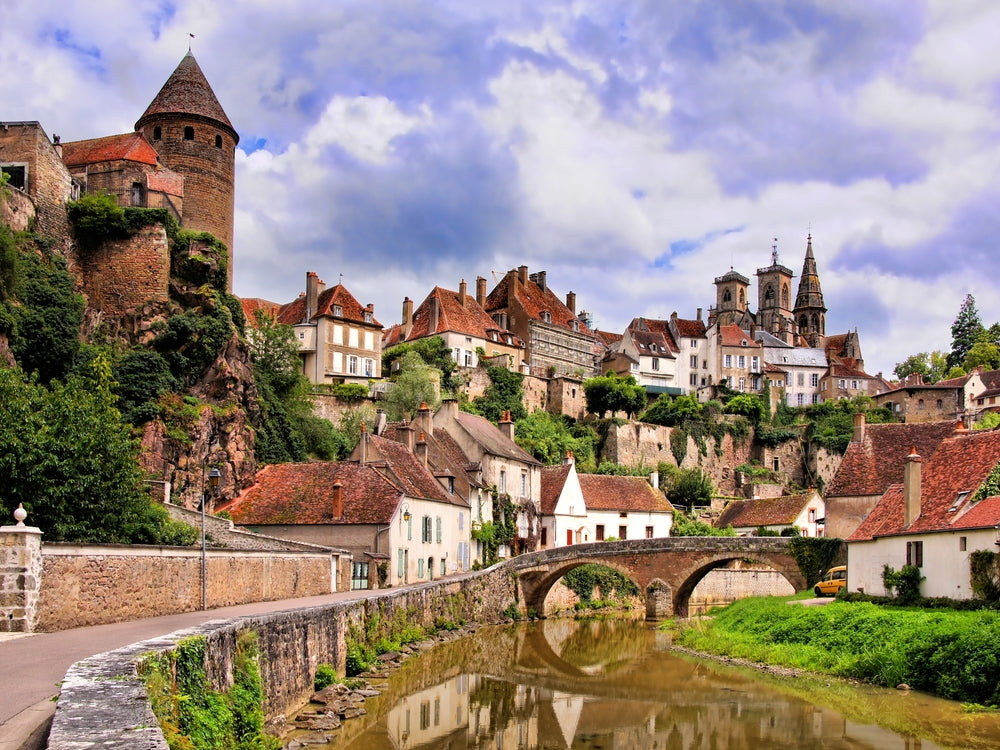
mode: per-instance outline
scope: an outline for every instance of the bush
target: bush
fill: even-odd
[[[330,664],[319,664],[317,666],[314,678],[314,691],[320,691],[329,686],[337,683],[339,679],[335,669]]]

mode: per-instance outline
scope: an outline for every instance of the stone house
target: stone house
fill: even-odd
[[[902,481],[889,487],[868,516],[848,538],[848,588],[876,595],[884,595],[883,570],[887,565],[898,571],[906,564],[918,567],[923,577],[920,592],[925,597],[971,598],[970,555],[979,550],[996,551],[1000,524],[1000,498],[982,489],[987,480],[996,480],[1000,458],[1000,431],[970,432],[962,429],[942,441],[933,455],[926,459],[914,451],[907,456]]]
[[[966,409],[970,417],[969,421],[980,421],[985,413],[997,411],[1000,406],[1000,370],[984,371],[978,368],[967,377],[978,376],[981,381],[981,385],[972,395]]]
[[[765,332],[757,331],[757,338],[763,346],[763,357],[765,365],[765,376],[770,382],[773,398],[777,389],[787,406],[803,406],[819,402],[821,397],[820,383],[828,368],[824,349],[789,345]]]
[[[413,454],[398,442],[366,435],[355,451],[356,458],[347,461],[268,465],[257,474],[257,482],[221,509],[229,512],[235,523],[268,536],[348,549],[354,557],[352,588],[373,588],[378,586],[378,567],[381,563],[389,586],[431,579],[468,569],[469,507],[458,495],[449,495]]]
[[[763,346],[748,333],[737,325],[720,325],[710,327],[707,331],[709,359],[715,362],[716,384],[725,380],[730,388],[740,392],[758,393],[762,390],[764,369],[763,356]]]
[[[514,443],[514,425],[509,416],[501,421],[499,427],[480,416],[460,411],[456,400],[446,399],[433,417],[434,433],[439,429],[447,433],[475,469],[478,481],[484,486],[494,489],[501,496],[506,495],[518,507],[517,536],[511,554],[534,550],[539,530],[537,520],[540,503],[542,464]],[[481,510],[486,520],[492,520],[493,508],[491,504]]]
[[[890,486],[902,481],[906,457],[914,447],[922,457],[930,458],[944,439],[954,434],[959,423],[955,421],[904,424],[894,423],[867,425],[864,414],[856,414],[851,441],[835,474],[825,490],[826,514],[826,536],[846,538],[854,532]]]
[[[277,314],[278,322],[292,326],[298,341],[303,364],[303,372],[310,381],[319,384],[352,383],[368,385],[369,380],[381,378],[382,325],[375,319],[372,303],[363,307],[341,283],[328,289],[314,271],[306,274],[306,291],[293,302],[281,306]]]
[[[394,343],[410,342],[435,336],[442,338],[458,366],[470,368],[480,365],[478,350],[482,350],[490,363],[504,366],[519,373],[524,363],[524,344],[520,338],[505,328],[500,328],[495,321],[483,308],[485,301],[486,280],[480,276],[476,282],[476,297],[467,294],[466,282],[462,279],[457,292],[436,286],[415,311],[409,297],[404,299],[402,324],[398,333],[390,340]]]
[[[732,527],[739,536],[752,536],[758,528],[780,533],[785,530],[797,528],[802,536],[816,537],[824,535],[824,518],[826,513],[824,500],[814,488],[806,492],[774,498],[740,499],[730,501],[713,524],[718,528]]]
[[[628,328],[617,345],[606,354],[601,368],[604,373],[613,372],[620,376],[633,376],[638,384],[644,387],[650,399],[656,399],[660,394],[681,395],[683,391],[677,386],[676,369],[677,362],[676,349],[668,334],[646,330]]]
[[[659,481],[654,471],[649,479],[641,477],[577,474],[573,454],[568,454],[562,465],[542,468],[541,530],[539,546],[544,549],[616,538],[633,539],[669,537],[675,510],[660,490],[651,483]]]
[[[708,352],[706,327],[702,319],[702,309],[698,308],[695,320],[679,318],[674,311],[667,323],[667,329],[677,350],[676,367],[676,384],[686,393],[696,393],[699,388],[706,388],[712,385],[714,374]]]
[[[890,390],[875,396],[877,403],[890,409],[896,417],[906,422],[923,422],[962,419],[969,427],[978,413],[988,405],[988,397],[981,399],[977,398],[991,387],[1000,386],[1000,378],[977,367],[972,372],[962,376],[938,381],[932,384],[924,382],[920,375],[913,374],[905,378]]]
[[[57,136],[54,144],[37,121],[22,122],[0,122],[0,171],[8,177],[7,189],[12,193],[11,199],[0,203],[14,215],[4,217],[14,229],[22,230],[27,228],[32,218],[38,231],[53,237],[69,237],[69,229],[65,203],[79,197],[79,185],[75,184],[61,157]],[[14,212],[11,206],[17,206]]]
[[[491,315],[499,329],[508,330],[526,343],[524,357],[531,375],[548,376],[559,374],[577,374],[583,377],[591,377],[599,372],[597,354],[601,347],[595,335],[576,311],[576,298],[573,292],[567,293],[565,303],[558,298],[547,285],[546,271],[542,271],[529,275],[527,265],[509,271],[490,293],[482,307]]]

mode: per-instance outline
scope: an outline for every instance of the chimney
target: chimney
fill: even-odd
[[[343,485],[339,480],[335,480],[333,485],[332,506],[333,519],[338,519],[343,518]]]
[[[571,450],[567,450],[565,457],[563,461],[563,465],[575,465],[575,457]]]
[[[904,528],[908,527],[920,516],[921,494],[921,469],[922,459],[916,452],[915,447],[911,447],[911,452],[906,458],[906,463],[904,469]]]
[[[539,271],[534,274],[531,277],[539,287],[543,293],[547,291],[547,286],[546,281],[547,271]]]
[[[302,323],[309,323],[316,312],[317,307],[319,279],[317,273],[309,271],[306,275],[306,297],[304,318]]]
[[[382,409],[378,409],[376,415],[374,426],[374,433],[379,436],[383,435],[387,424],[387,417],[385,411]]]
[[[405,339],[408,335],[413,325],[413,301],[407,296],[403,299],[402,312],[402,324],[401,328],[402,332],[402,338]]]
[[[487,282],[484,277],[478,276],[476,282],[476,298],[477,302],[481,307],[485,307]]]
[[[409,452],[413,452],[415,448],[414,435],[414,428],[409,422],[405,421],[397,428],[397,440],[405,446]]]
[[[457,421],[458,407],[458,401],[453,398],[442,399],[441,406],[437,412],[447,424],[453,425]]]
[[[459,300],[460,304],[463,308],[466,306],[466,302],[467,288],[466,281],[462,279],[459,286]]]
[[[514,424],[511,417],[511,413],[509,410],[503,412],[499,425],[498,425],[501,431],[509,440],[513,441],[514,437]]]
[[[653,489],[659,491],[659,472],[655,470],[650,473],[649,478],[649,483]]]
[[[864,413],[860,412],[854,415],[854,424],[852,442],[863,443],[865,438],[866,426],[866,417]]]
[[[418,410],[417,416],[414,422],[414,427],[424,433],[432,433],[433,428],[432,415],[432,411],[425,402],[422,402]]]
[[[571,291],[566,294],[566,305],[567,307],[573,315],[576,315],[576,296],[574,292]]]
[[[438,299],[436,295],[432,295],[430,298],[430,317],[429,332],[432,334],[436,333],[438,328],[440,312]]]
[[[55,151],[57,155],[61,160],[63,155],[63,151],[61,143],[61,137],[57,135],[53,134],[53,146]]]
[[[428,464],[428,446],[425,437],[425,433],[421,431],[415,447],[415,454],[417,458],[426,469]]]
[[[518,279],[522,285],[526,284],[528,280],[528,266],[524,265],[520,265],[517,270]]]
[[[359,462],[360,466],[366,466],[367,439],[366,424],[362,421],[361,425],[360,448],[361,446],[360,454],[360,458]]]

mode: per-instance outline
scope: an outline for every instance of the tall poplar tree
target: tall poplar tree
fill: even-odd
[[[967,294],[956,318],[951,327],[952,339],[952,349],[948,357],[948,367],[961,367],[970,351],[984,330],[976,303],[972,294]]]

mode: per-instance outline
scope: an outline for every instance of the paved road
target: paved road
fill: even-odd
[[[129,622],[86,627],[63,631],[22,636],[3,636],[0,640],[0,750],[17,750],[39,725],[47,720],[54,710],[53,697],[59,693],[59,684],[72,664],[92,655],[214,620],[226,620],[234,617],[294,609],[365,597],[385,592],[349,591],[320,596],[236,606],[146,619]]]

